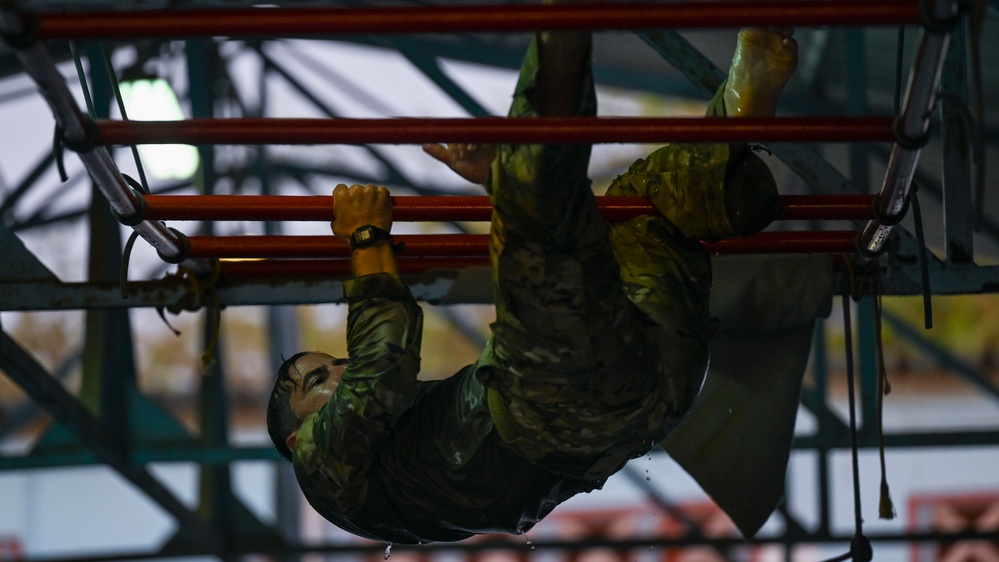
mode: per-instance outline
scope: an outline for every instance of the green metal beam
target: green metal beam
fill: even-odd
[[[0,204],[0,218],[7,214],[26,192],[33,187],[41,176],[52,166],[55,161],[55,157],[53,152],[49,152],[38,161],[21,181],[4,199]]]
[[[943,142],[943,202],[946,261],[953,263],[968,263],[973,261],[974,252],[973,243],[974,205],[972,200],[971,157],[971,144],[975,138],[971,129],[975,124],[968,108],[967,33],[968,20],[965,16],[953,29],[942,73],[939,98],[940,104],[941,133]]]
[[[264,52],[262,48],[255,48],[258,54],[264,62],[266,70],[275,72],[283,79],[297,92],[329,118],[339,118],[338,112],[327,103],[316,96],[295,77],[280,64]],[[371,146],[365,146],[366,151],[388,171],[388,177],[380,179],[380,183],[390,183],[402,185],[406,185],[410,182],[394,163],[387,159]]]
[[[635,33],[667,61],[681,72],[688,80],[703,92],[712,95],[726,78],[727,74],[715,65],[688,41],[675,31],[669,30],[655,30]]]
[[[160,280],[130,282],[128,299],[122,299],[117,282],[102,283],[43,281],[0,281],[0,311],[60,310],[148,308],[169,306],[184,301],[192,290],[173,277]],[[318,304],[327,303],[343,303],[342,280],[321,278],[274,278],[246,280],[222,280],[217,287],[218,296],[226,306]],[[483,266],[459,270],[430,272],[405,276],[418,300],[440,304],[490,304],[494,302],[488,283],[479,286],[488,275],[488,269]],[[942,267],[931,264],[930,277],[934,295],[999,293],[999,266],[970,265]],[[914,254],[902,254],[905,261],[892,270],[894,277],[885,280],[884,295],[917,296],[923,294]]]
[[[406,38],[389,38],[388,43],[394,47],[430,80],[473,117],[485,117],[491,114],[483,107],[466,91],[443,72],[439,65],[438,59],[431,53],[427,52],[419,41]]]
[[[999,401],[999,387],[992,383],[987,376],[950,352],[945,348],[934,343],[905,321],[890,312],[882,311],[882,317],[900,337],[916,346],[918,350],[932,358],[940,366],[956,374],[979,390]]]
[[[177,519],[182,534],[210,546],[215,544],[214,535],[199,517],[188,509],[141,465],[132,464],[125,451],[115,445],[115,441],[97,418],[92,414],[33,358],[14,341],[6,332],[0,331],[0,368],[34,400],[45,408],[58,421],[76,437],[83,446],[90,450],[96,459],[114,469]]]
[[[143,445],[137,445],[130,450],[127,462],[133,465],[152,463],[194,463],[206,466],[222,466],[245,461],[273,461],[281,464],[285,463],[269,445],[250,447],[236,447],[224,445],[205,445],[192,438],[184,442]],[[885,434],[885,446],[894,449],[938,448],[956,446],[999,446],[999,431],[985,428],[971,428],[962,431],[903,432]],[[106,463],[91,450],[78,445],[74,445],[24,455],[0,457],[0,471],[72,466],[86,466]],[[848,432],[835,430],[843,423],[836,417],[832,425],[823,420],[821,429],[814,434],[795,436],[792,448],[797,451],[822,451],[847,450],[851,447]],[[867,437],[859,441],[860,450],[878,450],[878,443],[875,438]]]
[[[0,284],[8,280],[29,283],[33,282],[58,283],[56,276],[30,252],[13,232],[0,221],[0,253],[3,272]]]

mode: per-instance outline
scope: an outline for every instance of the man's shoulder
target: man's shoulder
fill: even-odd
[[[299,426],[297,433],[292,463],[295,468],[296,473],[309,474],[315,472],[321,462],[320,453],[317,447],[315,431],[316,427],[316,423],[319,417],[321,410],[308,416]]]

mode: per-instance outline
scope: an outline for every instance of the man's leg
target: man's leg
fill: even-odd
[[[494,206],[491,253],[497,308],[492,340],[480,364],[483,382],[489,387],[489,406],[502,438],[529,459],[554,470],[578,476],[604,478],[628,458],[620,453],[609,461],[604,454],[625,436],[641,433],[638,428],[659,406],[653,397],[658,386],[658,357],[639,328],[639,315],[626,298],[607,235],[607,226],[600,216],[586,174],[590,146],[580,145],[502,145],[487,186]],[[590,37],[580,34],[542,35],[528,54],[511,111],[511,116],[561,115],[593,115],[596,107],[589,67]]]
[[[773,177],[766,165],[744,145],[686,143],[668,145],[635,162],[626,173],[616,178],[608,190],[609,195],[643,195],[649,198],[668,220],[685,235],[705,240],[752,234],[764,229],[781,211]],[[772,29],[747,28],[740,31],[738,43],[726,83],[719,88],[707,111],[709,117],[764,117],[773,115],[779,95],[796,68],[797,47],[790,28]]]
[[[672,144],[635,163],[628,172],[617,178],[608,191],[612,195],[646,195],[666,217],[640,217],[612,226],[611,237],[627,295],[649,320],[647,329],[662,354],[668,384],[676,386],[670,394],[678,411],[684,412],[699,389],[706,368],[708,344],[713,330],[709,324],[708,309],[712,273],[708,256],[697,240],[756,232],[766,226],[780,212],[773,175],[755,154],[748,154],[743,146],[735,154],[728,144]],[[757,116],[773,113],[777,97],[795,68],[796,51],[790,30],[749,30],[742,30],[727,84],[722,86],[709,107],[708,116]]]
[[[674,341],[669,348],[691,350],[690,354],[669,352],[672,370],[697,371],[710,333],[706,319],[711,273],[707,257],[694,239],[708,239],[755,232],[768,224],[779,211],[776,186],[772,175],[756,154],[732,153],[727,144],[670,144],[634,164],[629,171],[616,179],[607,191],[612,195],[646,195],[666,218],[641,217],[614,226],[612,230],[615,251],[630,299],[667,334],[657,340]],[[773,111],[778,95],[795,68],[796,46],[789,30],[748,29],[742,31],[727,83],[721,86],[708,108],[708,116],[758,116]]]
[[[722,97],[726,115],[730,117],[769,117],[775,114],[777,102],[781,93],[796,69],[798,50],[793,34],[793,28],[745,28],[739,31],[738,41]]]

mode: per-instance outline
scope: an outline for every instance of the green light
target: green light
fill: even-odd
[[[155,78],[121,82],[120,89],[129,119],[139,121],[170,121],[183,120],[184,116],[176,96],[168,82],[162,79]],[[166,145],[142,145],[138,146],[143,163],[154,177],[161,179],[188,179],[198,170],[199,158],[197,149],[190,145],[168,144]]]

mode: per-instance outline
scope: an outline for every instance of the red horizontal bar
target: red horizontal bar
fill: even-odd
[[[857,233],[853,231],[780,231],[776,232],[763,232],[749,237],[731,238],[714,243],[704,243],[705,248],[713,255],[752,254],[822,253],[831,254],[847,254],[857,252],[856,241]]]
[[[347,258],[350,254],[347,243],[332,236],[195,236],[190,238],[190,258],[263,258],[272,257],[295,258]],[[792,232],[765,232],[750,237],[729,239],[704,245],[714,255],[741,253],[851,253],[855,251],[856,233],[851,231],[796,231]],[[406,244],[402,255],[406,257],[479,257],[488,255],[489,235],[451,234],[447,235],[401,235],[394,238]]]
[[[223,195],[149,195],[144,197],[147,206],[146,218],[152,220],[210,220],[225,221],[230,220],[253,221],[332,221],[334,217],[332,196]],[[393,196],[393,220],[400,222],[433,221],[487,221],[491,219],[492,208],[487,196]],[[640,201],[652,209],[644,198],[632,197],[628,207]]]
[[[297,8],[78,12],[40,14],[37,34],[42,39],[89,39],[193,37],[197,36],[314,37],[332,34],[429,32],[434,33],[518,31],[533,31],[549,29],[637,29],[701,27],[882,25],[915,24],[921,22],[916,0],[841,0],[833,1],[653,3],[638,4],[436,6],[332,9]]]
[[[257,258],[276,257],[293,258],[350,257],[350,251],[347,242],[333,236],[189,236],[191,258]],[[485,235],[450,234],[446,235],[407,235],[395,236],[396,242],[405,242],[405,255],[410,256],[483,256],[488,254],[489,238]]]
[[[96,143],[106,145],[160,144],[193,144],[198,145],[231,144],[251,145],[264,144],[405,144],[462,142],[475,143],[586,143],[741,142],[804,142],[815,141],[838,142],[895,142],[891,117],[790,117],[725,119],[596,117],[558,118],[490,118],[322,119],[280,118],[194,119],[183,121],[100,121]]]
[[[255,261],[221,261],[221,274],[226,277],[260,278],[265,277],[292,277],[296,278],[315,277],[346,277],[352,275],[350,259],[296,259],[292,260],[274,259]],[[400,273],[407,274],[443,269],[447,270],[462,269],[475,266],[489,267],[489,258],[485,256],[473,257],[456,257],[436,258],[432,257],[410,258],[399,256],[397,260]]]
[[[149,220],[167,220],[316,221],[331,221],[335,218],[331,196],[206,195],[149,195],[144,197],[147,208],[145,218]],[[437,221],[490,221],[492,212],[492,207],[487,196],[393,196],[393,219],[399,222]],[[781,217],[785,220],[867,220],[873,218],[871,207],[872,195],[798,195],[780,197],[785,210]],[[596,198],[603,217],[610,222],[621,222],[638,215],[659,213],[645,197],[600,196]]]
[[[865,194],[846,194],[842,195],[811,195],[781,196],[781,202],[784,208],[780,220],[867,220],[873,217],[872,204],[874,196]]]

